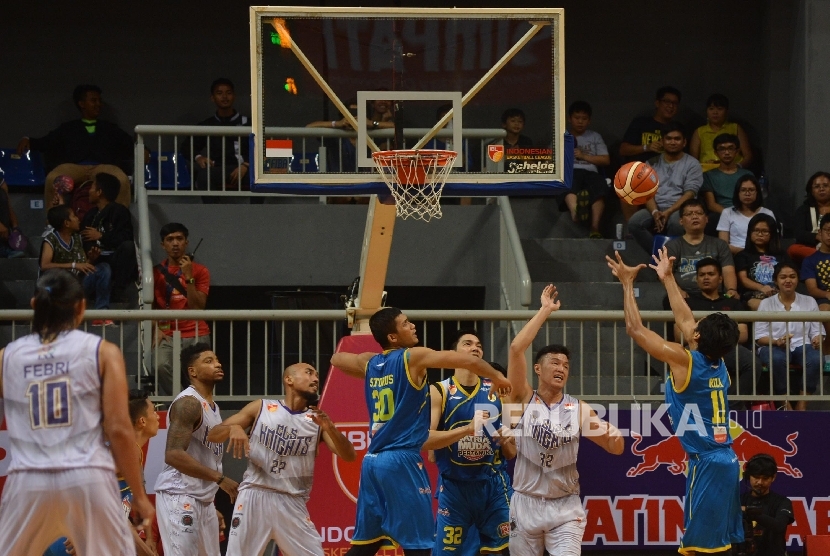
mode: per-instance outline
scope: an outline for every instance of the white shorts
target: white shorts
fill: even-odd
[[[574,495],[553,499],[547,499],[525,495],[514,491],[510,505],[510,556],[539,556],[545,549],[553,556],[577,556],[581,554],[581,545],[586,523],[584,510],[579,495]]]
[[[219,525],[214,504],[200,501],[190,496],[156,492],[156,512],[159,530],[166,556],[220,556],[219,541]]]
[[[306,505],[306,498],[254,487],[250,487],[240,490],[234,508],[233,515],[229,525],[227,556],[242,556],[261,555],[270,540],[274,540],[283,556],[323,556],[322,541],[311,520]]]
[[[41,556],[52,543],[62,537],[67,537],[73,542],[76,552],[85,556],[134,556],[135,548],[123,511],[116,478],[113,472],[95,467],[60,471],[21,471],[10,474],[5,484],[0,509],[0,546],[3,553],[24,556]]]

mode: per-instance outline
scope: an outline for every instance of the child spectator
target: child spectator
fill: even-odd
[[[100,255],[99,247],[93,247],[85,254],[80,233],[80,222],[76,214],[65,204],[48,209],[47,218],[53,229],[44,236],[44,241],[41,249],[40,268],[43,271],[54,268],[61,268],[69,271],[77,277],[82,284],[86,297],[94,299],[94,309],[109,309],[111,282],[111,268],[106,262],[96,262]],[[94,320],[92,324],[97,326],[114,324],[112,320]]]
[[[755,177],[750,174],[740,177],[734,187],[732,202],[733,207],[722,210],[717,227],[718,237],[728,243],[732,253],[736,254],[745,248],[747,229],[750,219],[761,212],[774,217],[773,212],[762,206],[763,202],[759,184]]]
[[[586,101],[576,101],[568,109],[568,127],[575,140],[573,181],[571,191],[567,193],[564,200],[574,222],[584,222],[588,220],[590,212],[590,238],[601,239],[602,235],[598,229],[604,208],[604,197],[608,189],[605,178],[599,174],[598,166],[606,166],[610,164],[608,149],[599,133],[588,129],[592,114],[592,107]]]
[[[504,145],[506,150],[519,147],[524,148],[533,147],[533,141],[528,137],[521,134],[524,128],[526,119],[523,111],[517,108],[511,108],[504,111],[501,117],[502,126],[506,133],[504,140]]]
[[[714,142],[715,138],[723,134],[728,134],[739,137],[739,150],[736,154],[735,162],[745,168],[752,163],[752,153],[748,137],[739,124],[728,121],[729,99],[721,94],[713,94],[707,100],[707,124],[696,129],[691,137],[689,153],[700,161],[704,172],[718,167],[721,153],[717,152]]]
[[[776,220],[767,213],[759,213],[752,217],[748,224],[745,248],[735,256],[735,267],[738,274],[740,296],[745,305],[752,310],[758,310],[761,300],[777,293],[773,277],[776,265],[785,261],[789,262],[787,256],[781,248]]]

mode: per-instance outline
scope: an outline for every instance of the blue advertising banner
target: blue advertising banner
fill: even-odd
[[[592,442],[581,442],[578,463],[583,504],[587,511],[587,525],[583,541],[585,551],[617,547],[621,549],[664,549],[678,546],[683,533],[683,508],[686,478],[687,457],[677,437],[671,434],[665,405],[642,404],[622,407],[611,403],[608,409],[594,406],[600,416],[620,428],[626,438],[626,449],[620,457],[609,454]],[[770,454],[778,464],[778,474],[771,490],[788,497],[793,503],[795,521],[788,529],[788,546],[798,551],[807,535],[830,535],[830,483],[827,466],[830,462],[830,446],[826,438],[830,425],[830,412],[760,411],[732,411],[730,415],[730,434],[736,455],[742,464],[758,453]],[[748,480],[741,479],[741,493],[749,490]]]

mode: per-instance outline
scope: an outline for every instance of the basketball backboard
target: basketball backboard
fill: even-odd
[[[437,148],[460,152],[443,193],[447,195],[551,194],[561,192],[567,175],[564,116],[564,34],[563,9],[362,8],[251,7],[252,120],[254,137],[253,190],[318,195],[350,195],[385,191],[370,158],[375,150]],[[502,115],[525,114],[523,130],[502,122]],[[516,130],[523,139],[513,146]]]

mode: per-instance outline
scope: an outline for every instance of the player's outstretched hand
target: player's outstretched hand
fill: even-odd
[[[541,297],[541,308],[549,310],[551,312],[558,310],[561,306],[561,301],[557,299],[558,295],[558,292],[556,288],[553,284],[548,284],[543,290]]]
[[[658,251],[658,255],[651,255],[656,264],[650,264],[649,267],[655,270],[660,280],[662,281],[672,274],[673,265],[675,258],[668,255],[667,249],[665,246]]]
[[[502,427],[496,431],[496,434],[493,438],[494,442],[499,446],[502,446],[506,444],[515,444],[515,435],[513,430],[503,424]]]
[[[236,500],[238,493],[238,483],[232,479],[228,477],[224,477],[222,481],[219,486],[224,491],[228,494],[230,498],[232,503]]]
[[[629,266],[624,263],[618,251],[615,251],[615,260],[608,256],[605,257],[608,265],[613,275],[619,279],[624,285],[633,283],[640,270],[647,266],[644,264],[640,264],[634,267]]]
[[[495,388],[499,396],[504,396],[509,395],[512,390],[512,385],[510,381],[503,375],[499,374],[496,378],[492,379],[492,387]]]
[[[248,457],[250,452],[249,438],[244,429],[237,425],[230,426],[228,441],[228,450],[234,458],[239,459],[243,457]]]
[[[310,407],[312,410],[310,416],[313,422],[319,426],[321,430],[329,432],[336,428],[331,420],[327,414],[315,406]]]
[[[132,508],[137,514],[142,521],[138,524],[138,528],[149,529],[152,524],[153,518],[155,514],[155,508],[146,495],[139,497],[134,495],[132,503]]]

